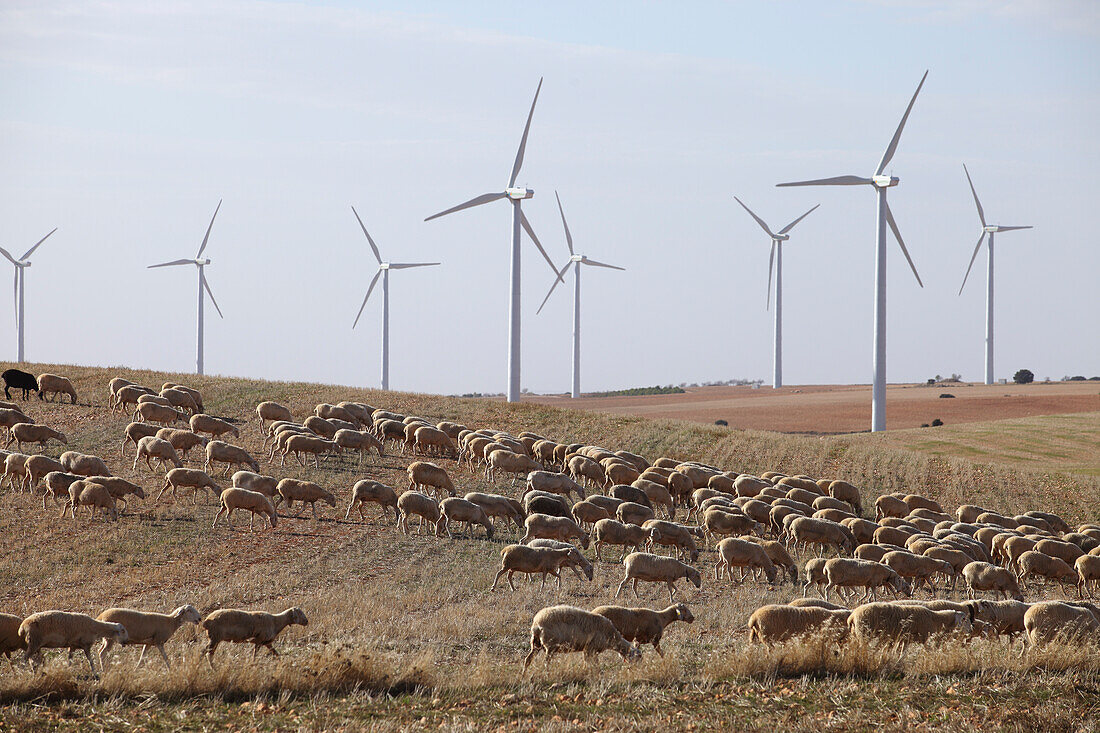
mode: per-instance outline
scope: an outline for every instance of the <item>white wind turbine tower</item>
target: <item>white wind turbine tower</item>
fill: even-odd
[[[204,273],[204,267],[212,263],[210,259],[201,259],[203,253],[206,249],[213,224],[222,202],[220,201],[213,215],[201,245],[194,259],[181,259],[149,266],[148,269],[172,266],[187,265],[196,265],[198,276],[196,373],[200,375],[204,374],[204,289],[209,296],[219,316],[224,318],[210,288]]]
[[[988,235],[987,266],[986,323],[985,384],[990,385],[994,384],[994,346],[993,316],[994,302],[994,233],[1033,228],[1030,226],[1011,226],[991,225],[986,222],[983,209],[978,198],[967,169],[964,163],[964,168],[974,199],[982,226],[982,231],[974,251],[959,291],[960,295],[986,235]]]
[[[47,238],[57,231],[56,226],[17,260],[5,249],[0,246],[0,252],[15,266],[14,281],[14,302],[16,321],[17,343],[17,362],[24,363],[24,326],[25,322],[24,295],[25,269],[32,264],[28,259]]]
[[[883,431],[886,427],[886,405],[885,401],[886,381],[886,228],[888,224],[915,276],[919,285],[924,287],[901,236],[887,201],[887,190],[899,183],[899,178],[882,174],[896,152],[903,129],[928,73],[926,70],[898,126],[873,175],[869,178],[851,175],[797,182],[776,184],[780,187],[827,185],[872,185],[877,195],[874,333],[873,342],[872,419],[871,432]]]
[[[540,312],[559,282],[563,282],[562,276],[569,267],[573,265],[574,271],[573,335],[572,350],[573,355],[571,398],[578,398],[580,394],[580,279],[581,265],[595,266],[624,271],[624,268],[589,259],[584,255],[579,255],[575,253],[572,239],[557,192],[555,193],[565,232],[566,240],[571,257],[558,274],[538,310]]]
[[[769,236],[772,242],[769,263],[769,273],[767,307],[770,307],[771,287],[773,268],[775,273],[775,293],[776,309],[774,313],[774,345],[773,368],[773,388],[780,388],[782,384],[782,243],[790,239],[788,233],[797,224],[821,204],[816,205],[782,229],[777,233],[773,233],[764,221],[748,208],[740,199],[735,196],[735,200],[745,209]]]
[[[439,262],[423,263],[389,263],[382,260],[379,250],[353,206],[352,209],[378,263],[378,269],[370,283],[363,301],[352,327],[354,329],[364,310],[368,300],[381,275],[382,281],[382,296],[383,300],[382,321],[381,378],[381,390],[389,390],[389,270],[395,270],[439,265]]]
[[[508,351],[508,382],[506,394],[509,402],[520,400],[520,357],[521,327],[520,311],[521,299],[521,268],[520,229],[525,230],[559,279],[558,270],[537,238],[521,207],[522,200],[533,198],[534,191],[525,187],[516,187],[515,183],[522,165],[533,113],[542,82],[540,78],[521,140],[507,187],[503,192],[483,194],[456,206],[428,217],[426,222],[461,210],[507,198],[513,206],[511,252]]]

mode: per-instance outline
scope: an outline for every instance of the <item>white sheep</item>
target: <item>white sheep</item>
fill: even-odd
[[[83,651],[94,674],[98,676],[91,654],[91,646],[101,639],[110,638],[116,643],[125,644],[128,640],[127,630],[120,624],[102,622],[84,614],[51,610],[33,614],[22,620],[18,633],[26,645],[25,658],[34,667],[35,662],[41,663],[41,650],[45,648],[57,648]]]
[[[231,486],[237,488],[241,488],[252,491],[262,493],[270,499],[274,499],[278,482],[277,478],[243,470],[234,473],[231,478]]]
[[[467,531],[472,538],[472,524],[479,524],[485,528],[488,541],[493,538],[493,525],[484,511],[478,504],[459,497],[449,497],[440,502],[440,508],[441,516],[437,523],[439,528],[449,537],[453,538],[450,527],[452,523],[465,523]]]
[[[737,538],[727,537],[718,543],[716,549],[719,557],[715,565],[715,581],[720,580],[723,572],[733,581],[732,571],[734,567],[739,568],[739,574],[738,583],[743,582],[746,576],[746,569],[754,572],[758,569],[763,570],[770,584],[775,584],[778,571],[763,547],[755,543]]]
[[[217,438],[227,434],[239,439],[240,434],[239,429],[234,425],[225,420],[202,413],[197,413],[192,415],[189,421],[190,428],[193,432],[201,434],[208,434],[213,438]]]
[[[103,460],[97,456],[79,453],[74,451],[66,451],[58,458],[67,472],[85,476],[108,476],[112,475],[109,469]]]
[[[122,608],[108,608],[97,617],[98,621],[122,625],[126,630],[128,638],[124,645],[143,645],[137,664],[141,663],[147,651],[152,647],[159,651],[166,666],[170,670],[170,663],[163,646],[184,623],[198,624],[202,616],[192,604],[179,607],[169,614],[139,611]],[[105,656],[115,643],[114,637],[107,637],[99,653],[101,669],[104,665]]]
[[[293,421],[293,416],[290,410],[286,407],[276,402],[270,401],[263,401],[258,404],[256,408],[257,417],[262,431],[266,429],[266,421]]]
[[[177,421],[186,422],[185,415],[182,411],[172,408],[150,402],[146,402],[138,404],[135,412],[135,418],[140,417],[141,421],[157,423],[168,426]]]
[[[561,586],[560,569],[571,560],[576,547],[562,548],[530,547],[520,544],[512,544],[501,549],[501,566],[489,591],[494,590],[501,577],[507,574],[508,585],[515,591],[513,576],[516,572],[534,575],[539,574],[543,576],[540,591],[544,589],[547,576],[552,575],[556,578],[559,590]]]
[[[205,448],[208,439],[188,429],[181,429],[165,427],[156,431],[156,437],[169,442],[177,452],[181,460],[186,460],[188,452],[196,447]]]
[[[250,643],[254,644],[253,659],[261,647],[266,647],[272,656],[279,656],[272,644],[274,640],[283,629],[290,625],[308,625],[308,619],[302,609],[294,607],[277,614],[231,609],[219,609],[208,615],[201,623],[209,638],[209,644],[205,652],[211,667],[214,653],[218,645],[224,642]]]
[[[224,474],[228,474],[229,469],[235,466],[247,467],[255,473],[259,473],[259,463],[244,449],[221,441],[211,440],[206,447],[206,458],[203,468],[209,472],[215,462],[226,463]]]
[[[697,569],[676,559],[640,552],[635,552],[628,555],[624,561],[624,578],[617,589],[616,598],[620,594],[624,586],[629,582],[636,597],[638,596],[637,586],[639,581],[665,583],[668,589],[670,603],[674,603],[675,581],[681,578],[686,578],[698,588],[701,588],[701,575]]]
[[[895,597],[900,593],[911,595],[911,585],[892,568],[881,563],[858,559],[842,558],[832,558],[825,562],[823,570],[827,583],[824,589],[825,600],[829,598],[830,590],[835,589],[840,597],[848,603],[852,599],[845,597],[845,589],[864,588],[864,594],[859,600],[874,600],[876,589],[883,588],[893,591]]]
[[[846,609],[820,607],[820,601],[814,599],[815,605],[787,605],[777,604],[760,607],[751,614],[747,625],[750,643],[763,643],[768,645],[807,635],[819,635],[830,640],[841,641],[848,633],[847,622],[851,612]]]
[[[166,440],[152,436],[142,437],[138,442],[133,468],[136,472],[138,461],[144,458],[150,471],[154,470],[151,464],[151,459],[156,459],[167,474],[167,466],[169,462],[177,468],[182,467],[183,463],[172,444]]]
[[[266,515],[273,529],[277,524],[277,513],[270,499],[265,494],[241,488],[231,487],[222,491],[219,500],[221,505],[213,521],[212,528],[216,527],[219,518],[224,513],[230,528],[232,530],[231,514],[237,509],[244,509],[250,511],[250,519],[249,532],[253,531],[253,524],[256,514]]]
[[[1056,641],[1067,643],[1087,643],[1095,640],[1100,630],[1100,618],[1097,614],[1097,608],[1090,604],[1072,603],[1056,601],[1046,601],[1033,604],[1024,613],[1024,625],[1029,642],[1034,646],[1039,646]]]
[[[380,458],[384,457],[384,448],[381,442],[373,435],[366,431],[340,429],[335,433],[333,442],[342,449],[353,450],[359,453],[358,466],[362,465],[364,457],[373,449],[377,452]]]
[[[611,605],[600,606],[591,611],[610,620],[627,641],[637,645],[652,644],[660,656],[665,656],[659,645],[665,628],[675,621],[682,621],[689,624],[693,623],[694,615],[684,603],[677,603],[659,611],[643,608],[633,608]]]
[[[144,437],[151,436],[156,436],[160,430],[165,429],[149,423],[143,422],[130,422],[124,430],[125,437],[122,442],[120,448],[120,457],[124,457],[126,447],[129,443],[133,443],[136,447],[139,440]]]
[[[440,494],[445,491],[450,496],[455,496],[455,486],[445,470],[433,463],[422,461],[418,461],[408,465],[407,474],[410,480],[409,490],[418,489],[422,487],[431,487],[435,493]]]
[[[224,488],[219,485],[204,471],[198,469],[176,468],[167,472],[165,476],[165,484],[154,501],[158,502],[165,492],[171,487],[173,498],[176,498],[178,488],[193,488],[193,503],[197,502],[198,490],[203,489],[209,489],[213,495],[219,496]]]
[[[77,400],[77,394],[70,380],[65,377],[48,373],[44,373],[38,376],[38,381],[40,389],[39,394],[40,399],[45,399],[46,393],[50,394],[50,399],[47,401],[52,401],[59,395],[69,395],[72,404],[75,404]]]
[[[303,512],[306,504],[310,505],[314,519],[318,519],[316,508],[317,501],[323,501],[331,506],[336,508],[336,500],[333,494],[315,483],[291,478],[283,478],[276,487],[277,496],[286,501],[287,509],[293,506],[294,501],[301,501],[303,506],[298,515]]]
[[[284,465],[286,456],[293,453],[296,461],[303,466],[307,465],[300,459],[303,453],[314,455],[315,467],[320,468],[320,457],[328,453],[339,454],[341,450],[340,446],[333,441],[325,438],[303,435],[290,435],[284,443],[280,465]]]
[[[602,560],[601,552],[603,545],[620,545],[623,549],[618,562],[622,562],[626,558],[627,549],[631,548],[636,551],[640,551],[651,538],[651,531],[639,525],[628,524],[612,519],[603,519],[596,522],[593,528],[593,535],[595,539],[596,560]]]
[[[435,499],[424,494],[414,491],[405,491],[398,499],[398,507],[400,511],[399,527],[404,534],[410,534],[408,525],[410,516],[415,515],[420,517],[417,534],[420,534],[426,521],[433,527],[437,536],[439,535],[438,521],[440,517],[439,504]]]
[[[366,520],[365,507],[366,503],[374,503],[380,506],[382,519],[388,519],[387,508],[393,508],[395,524],[400,521],[400,510],[398,506],[398,498],[393,488],[374,480],[364,479],[357,482],[352,489],[352,498],[344,518],[349,519],[353,509],[357,509],[362,520]]]
[[[13,426],[9,432],[9,438],[5,447],[10,447],[13,442],[17,443],[19,451],[23,452],[23,443],[37,444],[45,448],[49,440],[54,440],[63,444],[69,443],[65,434],[43,425],[31,423],[20,423]]]
[[[579,540],[583,548],[587,549],[590,542],[588,534],[584,532],[574,520],[568,517],[558,517],[545,514],[535,513],[526,517],[524,521],[525,533],[519,542],[526,543],[528,539],[540,538],[553,539],[561,541]]]
[[[599,653],[606,650],[616,650],[626,661],[641,657],[637,647],[625,640],[610,620],[600,615],[571,606],[561,605],[542,609],[534,617],[531,628],[530,649],[524,660],[524,671],[540,651],[545,651],[547,665],[556,653],[583,651],[587,660],[594,661]]]
[[[948,610],[936,611],[917,605],[882,602],[875,602],[862,605],[855,609],[848,618],[849,632],[854,639],[867,643],[884,642],[903,647],[908,643],[925,643],[936,636],[958,633],[969,634],[973,629],[973,622],[966,612]]]

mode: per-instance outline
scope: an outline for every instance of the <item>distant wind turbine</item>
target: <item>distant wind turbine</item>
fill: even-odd
[[[968,172],[964,163],[964,168],[974,199],[982,226],[981,234],[977,243],[959,291],[960,296],[978,254],[984,239],[988,233],[987,283],[986,304],[986,325],[985,384],[990,385],[994,384],[994,336],[993,321],[994,299],[994,233],[1033,228],[1030,226],[1013,226],[991,225],[986,222],[983,210]]]
[[[595,266],[624,271],[624,268],[589,259],[584,255],[579,255],[575,253],[571,234],[566,221],[559,195],[555,192],[570,255],[570,259],[563,267],[554,280],[551,287],[538,310],[540,312],[559,283],[563,281],[562,276],[571,265],[574,269],[573,337],[572,352],[573,360],[571,398],[578,398],[580,394],[580,279],[581,265]]]
[[[203,253],[206,249],[213,224],[222,202],[220,199],[199,249],[194,259],[180,259],[148,266],[148,269],[184,265],[196,265],[198,276],[197,321],[196,373],[200,375],[204,374],[204,290],[211,300],[219,316],[224,318],[204,274],[204,267],[212,263],[210,259],[202,259]]]
[[[536,236],[521,207],[522,200],[533,198],[534,190],[524,187],[516,187],[515,183],[522,165],[533,113],[542,82],[540,78],[521,140],[507,187],[503,192],[483,194],[461,204],[428,217],[424,221],[429,221],[452,213],[505,198],[509,199],[513,207],[511,254],[508,353],[508,368],[507,401],[512,402],[520,400],[521,344],[521,268],[520,229],[525,230],[559,279],[558,270]]]
[[[352,210],[365,236],[378,263],[378,269],[370,283],[363,301],[352,327],[354,329],[364,310],[368,300],[380,276],[382,277],[382,296],[383,300],[382,313],[381,383],[381,390],[389,390],[389,271],[394,270],[440,265],[438,262],[424,263],[389,263],[382,260],[379,250],[353,206]]]
[[[748,208],[740,199],[735,196],[735,200],[745,209],[769,236],[772,242],[769,263],[769,273],[767,307],[770,307],[771,286],[773,267],[775,272],[775,291],[776,309],[774,313],[774,345],[773,368],[773,388],[782,387],[782,243],[789,240],[788,232],[821,204],[816,205],[782,229],[777,233],[773,233],[764,221]]]
[[[24,363],[24,293],[25,269],[32,264],[28,259],[47,238],[57,231],[56,226],[17,260],[5,249],[0,246],[0,252],[15,266],[14,279],[14,304],[16,320],[17,342],[17,362]]]
[[[928,74],[926,70],[898,126],[873,175],[869,178],[851,175],[797,182],[776,184],[780,187],[827,185],[872,185],[877,193],[877,227],[875,267],[875,298],[873,352],[872,411],[871,432],[883,431],[886,427],[886,251],[886,228],[888,224],[915,276],[919,285],[923,285],[901,236],[887,201],[887,190],[899,183],[899,178],[882,174],[895,154],[904,127],[918,95]]]

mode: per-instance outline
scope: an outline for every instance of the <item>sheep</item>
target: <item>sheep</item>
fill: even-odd
[[[314,410],[314,414],[318,417],[324,419],[336,419],[351,423],[358,425],[359,419],[356,415],[343,407],[327,403],[317,404]]]
[[[262,401],[256,407],[256,414],[262,430],[266,429],[266,422],[283,420],[288,421],[293,421],[293,416],[290,410],[286,407],[276,402],[270,401]]]
[[[561,517],[571,517],[571,508],[564,496],[541,491],[526,492],[523,498],[522,505],[526,514],[541,513]]]
[[[376,450],[380,458],[384,456],[384,446],[375,436],[366,431],[340,429],[334,434],[333,442],[342,449],[354,450],[359,453],[358,466],[362,465],[364,457],[371,449]]]
[[[829,546],[834,547],[839,553],[850,552],[855,548],[855,540],[850,530],[842,525],[826,520],[807,517],[798,517],[790,523],[790,534],[796,546],[800,544],[806,545],[813,544],[817,546],[819,552],[822,547]]]
[[[861,496],[859,490],[854,485],[842,480],[834,480],[829,483],[828,488],[829,493],[833,498],[846,503],[855,509],[857,515],[862,515],[863,511]]]
[[[17,409],[0,409],[0,425],[5,431],[9,432],[15,425],[28,423],[33,424],[35,421]]]
[[[339,445],[329,439],[304,435],[292,435],[286,440],[282,451],[282,457],[279,464],[284,466],[286,456],[293,453],[296,461],[301,465],[306,465],[301,459],[301,454],[306,453],[314,455],[315,467],[320,468],[320,457],[327,453],[339,454],[341,450]]]
[[[1055,641],[1066,643],[1077,643],[1093,641],[1100,632],[1100,620],[1093,608],[1087,605],[1054,601],[1043,601],[1031,605],[1024,614],[1024,625],[1027,637],[1032,646],[1039,646]]]
[[[152,391],[139,385],[124,385],[113,393],[110,405],[111,410],[121,409],[125,413],[131,405],[136,407],[140,398],[144,395],[153,394]]]
[[[37,489],[39,481],[47,474],[54,471],[60,471],[64,469],[60,462],[47,456],[38,454],[29,456],[25,461],[24,465],[25,477],[24,482],[27,489],[32,491]]]
[[[568,496],[572,493],[576,493],[581,500],[585,499],[585,491],[581,486],[564,473],[554,473],[540,470],[531,472],[527,475],[525,492],[535,490],[561,494]]]
[[[817,585],[817,593],[823,593],[823,589],[828,580],[824,573],[824,570],[827,560],[820,558],[814,558],[807,561],[804,568],[806,578],[803,588],[803,597],[807,596],[811,585]]]
[[[676,548],[678,557],[686,557],[691,563],[698,559],[699,551],[696,545],[693,534],[693,528],[669,521],[651,519],[642,523],[643,528],[650,530],[650,542],[653,544]]]
[[[315,434],[299,425],[288,425],[282,425],[274,430],[272,436],[272,440],[268,460],[273,460],[276,453],[282,453],[286,447],[286,444],[292,436],[298,435],[315,438]]]
[[[982,622],[993,633],[1012,637],[1025,632],[1024,617],[1026,612],[1030,605],[1018,600],[993,601],[987,600],[971,600],[964,604],[970,609],[974,620]]]
[[[524,660],[525,672],[539,651],[545,651],[547,666],[555,653],[583,651],[587,660],[593,661],[601,651],[615,650],[627,661],[639,658],[640,652],[634,645],[625,640],[612,622],[603,616],[571,606],[560,605],[542,609],[534,617],[531,628],[530,649]]]
[[[38,444],[45,447],[50,439],[68,445],[67,437],[62,433],[44,425],[29,423],[18,423],[9,430],[9,438],[5,447],[10,447],[13,442],[17,442],[19,451],[22,452],[24,443]]]
[[[163,469],[167,462],[171,462],[176,468],[181,468],[183,464],[171,443],[155,436],[147,436],[139,439],[133,466],[134,471],[140,459],[144,458],[150,471],[154,470],[151,464],[151,459],[155,458]]]
[[[785,547],[779,542],[752,536],[742,536],[740,539],[760,545],[781,574],[786,573],[789,577],[793,587],[798,584],[798,566]],[[782,584],[782,576],[778,580]]]
[[[98,676],[91,654],[91,646],[101,639],[109,639],[115,643],[125,644],[129,638],[125,627],[117,623],[102,622],[84,614],[51,610],[32,614],[21,622],[17,633],[26,645],[25,658],[34,667],[35,662],[41,662],[43,648],[58,648],[83,651],[94,675]]]
[[[574,481],[581,485],[586,485],[590,483],[600,486],[606,485],[606,476],[601,466],[594,461],[584,456],[576,455],[568,459],[567,466],[570,475]]]
[[[408,524],[410,516],[415,515],[421,517],[417,534],[421,533],[425,520],[434,528],[438,537],[440,529],[437,524],[440,517],[439,505],[436,500],[424,494],[413,491],[405,491],[398,499],[398,507],[400,511],[399,527],[404,534],[410,534]]]
[[[630,582],[635,595],[638,596],[637,587],[638,582],[642,581],[666,584],[669,592],[669,602],[674,603],[675,580],[686,578],[698,588],[701,588],[701,575],[697,569],[676,559],[642,552],[635,552],[628,555],[624,561],[624,578],[617,590],[615,597],[618,597],[625,585]]]
[[[900,498],[896,496],[886,495],[876,498],[876,512],[875,519],[879,520],[885,517],[904,517],[909,513],[910,507]]]
[[[751,534],[759,532],[761,526],[750,517],[741,513],[736,514],[717,507],[713,507],[704,512],[701,524],[708,535],[716,535],[721,536]]]
[[[1019,557],[1017,564],[1019,571],[1019,581],[1025,588],[1028,579],[1037,576],[1051,580],[1057,580],[1061,585],[1064,592],[1067,582],[1076,585],[1078,578],[1076,570],[1063,560],[1035,550],[1029,550]]]
[[[615,455],[633,465],[640,471],[645,471],[650,467],[650,463],[642,456],[623,450],[615,451]]]
[[[288,509],[292,507],[295,501],[301,501],[303,506],[299,513],[301,514],[307,504],[312,508],[313,519],[317,519],[316,502],[323,501],[331,506],[336,508],[336,500],[333,494],[315,483],[292,478],[284,478],[277,484],[276,491],[277,496],[285,501]]]
[[[242,448],[217,440],[211,440],[206,447],[206,459],[202,468],[209,472],[214,462],[226,463],[224,474],[228,474],[230,467],[239,466],[250,468],[255,473],[259,473],[259,463]]]
[[[806,635],[819,635],[838,641],[842,640],[848,633],[847,622],[851,612],[841,608],[827,608],[816,605],[788,605],[774,604],[758,608],[751,615],[748,621],[749,643],[771,644]]]
[[[145,394],[141,394],[138,398],[137,405],[140,405],[149,403],[158,405],[169,408],[173,407],[170,401],[166,398],[157,395]]]
[[[199,413],[204,412],[203,398],[201,393],[197,390],[181,384],[167,382],[162,385],[162,394],[165,390],[172,389],[178,390],[185,393],[191,397],[195,404]]]
[[[538,548],[563,549],[570,550],[570,557],[561,565],[562,569],[569,567],[578,578],[591,581],[594,576],[594,568],[591,562],[573,544],[556,540],[543,538],[531,540],[524,546],[532,548]]]
[[[273,477],[242,470],[234,473],[231,478],[231,486],[237,488],[241,488],[261,493],[271,499],[275,496],[278,479]]]
[[[605,470],[606,479],[603,486],[609,486],[619,484],[629,484],[638,479],[642,473],[633,466],[622,462],[617,462],[608,464]]]
[[[366,503],[376,503],[381,507],[381,519],[388,519],[388,508],[393,508],[395,524],[400,521],[400,513],[397,496],[394,490],[390,487],[377,481],[369,479],[364,479],[357,482],[352,489],[352,498],[345,515],[345,519],[349,518],[353,509],[357,509],[362,520],[366,520],[365,507]]]
[[[278,517],[272,501],[264,494],[242,488],[232,487],[223,490],[219,496],[220,507],[212,524],[212,528],[216,528],[217,521],[224,512],[230,530],[234,529],[230,518],[234,510],[243,509],[250,511],[250,519],[249,532],[253,531],[253,525],[256,514],[268,516],[272,528],[276,527]]]
[[[116,394],[119,389],[125,386],[133,386],[137,384],[130,380],[120,377],[115,377],[108,381],[109,390],[112,397]]]
[[[841,610],[848,611],[849,609],[845,606],[830,602],[823,599],[813,598],[797,598],[790,601],[787,605],[790,607],[800,607],[809,608],[807,607],[822,608],[832,610]],[[845,626],[845,634],[846,632],[846,624]]]
[[[1078,594],[1082,597],[1086,595],[1091,598],[1092,596],[1090,585],[1095,584],[1095,581],[1100,580],[1100,556],[1090,555],[1082,555],[1076,559],[1074,566],[1078,576]]]
[[[616,508],[616,516],[618,520],[625,523],[641,525],[655,517],[654,513],[652,509],[646,506],[632,502],[625,501]]]
[[[26,643],[18,632],[24,617],[4,613],[0,613],[0,651],[10,662],[12,652],[26,650]]]
[[[593,525],[600,520],[611,518],[612,513],[592,501],[583,500],[575,503],[571,508],[570,513],[578,524],[583,528]]]
[[[1016,571],[1018,560],[1024,553],[1033,549],[1037,543],[1037,540],[1022,536],[1013,536],[1006,539],[1001,547],[1001,554],[1005,562],[1006,567],[1012,570]]]
[[[883,588],[892,591],[896,598],[900,592],[908,595],[912,593],[910,583],[889,566],[872,561],[843,558],[833,558],[826,561],[823,570],[827,583],[824,589],[825,600],[828,600],[831,589],[836,588],[842,600],[849,601],[844,595],[844,588],[862,587],[866,590],[860,600],[874,599],[876,588]]]
[[[746,576],[746,568],[751,569],[754,574],[757,569],[763,570],[770,584],[774,584],[777,576],[778,571],[763,547],[755,543],[737,538],[727,537],[719,542],[716,547],[718,559],[715,565],[715,581],[721,580],[723,572],[733,581],[732,571],[734,567],[739,568],[739,574],[738,583],[742,583]]]
[[[891,568],[903,578],[914,580],[918,586],[922,583],[926,584],[931,593],[935,595],[935,586],[932,578],[938,574],[942,574],[946,577],[953,575],[954,571],[951,565],[943,560],[914,554],[907,551],[892,551],[885,554],[879,562]]]
[[[43,495],[43,510],[48,510],[48,498],[52,496],[56,502],[60,500],[67,503],[69,498],[68,488],[75,482],[83,479],[85,477],[78,475],[69,473],[62,471],[54,471],[47,473],[44,477],[45,491]]]
[[[973,629],[973,622],[966,612],[948,610],[936,611],[917,605],[875,602],[862,605],[853,610],[847,621],[850,635],[858,641],[868,644],[875,642],[890,642],[895,645],[904,647],[907,643],[925,643],[935,636],[954,633],[970,633]]]
[[[416,428],[413,434],[414,451],[429,455],[438,455],[442,457],[458,457],[458,450],[449,436],[441,430],[433,426],[424,425]]]
[[[651,531],[641,526],[623,523],[610,518],[597,521],[594,526],[595,548],[597,560],[602,560],[601,552],[603,545],[617,545],[622,546],[623,550],[618,562],[625,560],[627,548],[631,548],[637,551],[641,551],[643,547],[651,538]]]
[[[150,436],[154,436],[162,429],[149,423],[141,422],[132,422],[127,425],[124,431],[125,436],[120,447],[120,457],[125,457],[125,449],[128,444],[132,443],[136,446],[139,440],[144,437]]]
[[[84,480],[79,480],[69,485],[69,502],[62,510],[61,516],[64,517],[66,511],[70,509],[75,524],[77,517],[77,507],[87,505],[90,509],[89,522],[93,519],[97,509],[103,509],[108,515],[112,521],[118,521],[117,502],[104,485],[94,484]]]
[[[177,452],[181,460],[186,459],[187,453],[195,447],[205,448],[208,439],[199,435],[191,430],[165,427],[156,431],[156,437],[168,441]]]
[[[410,481],[409,489],[412,490],[430,486],[435,494],[440,494],[445,491],[450,496],[456,496],[454,484],[445,470],[434,463],[418,461],[408,465],[407,471]]]
[[[37,379],[39,386],[39,400],[45,399],[45,395],[49,393],[51,403],[59,395],[69,395],[72,404],[76,404],[77,398],[77,394],[70,380],[65,377],[48,373],[42,373]]]
[[[225,420],[202,413],[197,413],[192,415],[189,421],[190,428],[193,432],[201,434],[208,434],[213,438],[218,438],[227,433],[235,438],[240,438],[240,433],[238,428]]]
[[[164,645],[184,623],[198,624],[202,618],[199,612],[193,605],[185,605],[177,608],[169,614],[139,611],[122,608],[110,608],[98,615],[97,621],[122,625],[126,629],[128,640],[123,644],[128,645],[141,644],[143,648],[138,660],[139,665],[149,649],[154,646],[160,653],[167,669],[171,668],[168,657],[164,649]],[[113,637],[107,637],[99,653],[101,669],[104,665],[104,658],[115,642]]]
[[[472,502],[480,506],[486,515],[493,521],[498,517],[502,518],[506,522],[511,521],[518,527],[522,527],[525,514],[516,507],[512,499],[501,495],[477,492],[469,492],[463,498],[467,501]]]
[[[186,422],[185,416],[183,412],[170,407],[167,407],[150,402],[146,402],[138,405],[135,414],[135,419],[140,416],[140,421],[159,423],[165,426],[169,426],[177,421]]]
[[[495,480],[495,476],[498,471],[513,474],[513,483],[516,475],[527,476],[530,472],[542,470],[542,466],[528,455],[515,453],[506,449],[498,449],[489,454],[485,474],[487,480],[491,482]]]
[[[182,411],[191,414],[192,416],[201,412],[196,401],[193,396],[186,392],[175,387],[169,387],[164,389],[160,392],[159,396],[167,400],[169,405]]]
[[[675,519],[675,501],[668,489],[664,486],[660,484],[639,478],[633,482],[631,486],[642,491],[655,510],[659,506],[664,507],[670,520]]]
[[[26,462],[30,457],[24,454],[18,453],[8,453],[5,451],[2,456],[3,458],[3,479],[0,479],[0,487],[4,480],[8,481],[13,491],[16,489],[16,479],[18,479],[21,488],[25,486],[27,477]]]
[[[540,538],[553,539],[563,541],[579,540],[583,548],[587,549],[590,543],[589,535],[583,531],[573,519],[566,517],[558,517],[536,513],[526,517],[524,522],[525,532],[519,543],[526,543],[529,539]]]
[[[559,590],[561,585],[560,570],[571,558],[576,551],[575,547],[563,548],[529,547],[522,544],[512,544],[501,549],[501,566],[489,591],[494,590],[500,579],[507,573],[509,586],[515,591],[513,575],[518,572],[532,575],[539,574],[543,576],[540,591],[544,589],[547,576],[552,575],[557,579]]]
[[[254,646],[253,659],[261,647],[266,647],[272,656],[279,656],[272,644],[274,640],[283,629],[290,625],[308,626],[308,619],[302,609],[295,606],[277,614],[231,609],[219,609],[209,614],[201,623],[209,638],[209,644],[205,652],[212,668],[214,653],[218,645],[224,642],[251,642]]]
[[[596,607],[592,612],[610,620],[626,640],[637,645],[651,644],[661,657],[665,656],[659,645],[665,628],[675,621],[682,621],[689,624],[693,623],[694,616],[686,604],[680,603],[669,606],[662,611],[656,611],[644,608],[632,608],[610,605]]]
[[[453,538],[450,527],[451,523],[465,523],[468,531],[472,537],[472,524],[478,524],[486,529],[487,540],[491,540],[493,536],[493,525],[484,511],[478,504],[459,497],[450,497],[440,502],[440,519],[436,522],[449,538]]]
[[[303,425],[317,436],[331,440],[339,428],[331,422],[325,419],[314,416],[310,416],[303,421]]]
[[[1079,546],[1070,542],[1052,539],[1042,539],[1035,544],[1034,550],[1059,559],[1068,564],[1071,565],[1080,557],[1086,553]]]
[[[199,489],[209,489],[214,496],[219,496],[223,489],[204,471],[196,469],[176,468],[167,472],[165,476],[165,483],[155,501],[158,502],[165,492],[171,487],[174,499],[178,488],[193,488],[193,502],[197,500]]]
[[[962,574],[968,585],[968,597],[974,600],[976,591],[991,591],[1001,593],[1007,601],[1010,596],[1017,601],[1022,601],[1023,597],[1016,578],[1010,571],[985,562],[975,561],[963,567]]]

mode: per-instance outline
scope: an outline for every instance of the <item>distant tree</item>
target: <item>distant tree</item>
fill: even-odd
[[[720,426],[728,426],[728,421],[727,421],[723,419],[719,419],[715,421],[715,425]]]
[[[1021,369],[1014,374],[1013,381],[1018,384],[1028,384],[1034,382],[1034,376],[1033,372],[1027,369]]]

